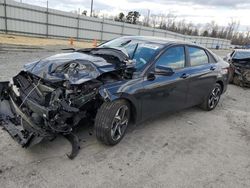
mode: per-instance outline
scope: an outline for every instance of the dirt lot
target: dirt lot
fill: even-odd
[[[38,46],[53,46],[57,45],[64,46],[75,47],[82,48],[91,47],[93,46],[93,42],[89,41],[78,40],[78,41],[73,38],[72,37],[73,42],[71,45],[70,40],[71,40],[70,38],[63,40],[57,39],[39,38],[34,37],[22,36],[12,35],[0,34],[0,44],[20,45],[27,45],[35,47]]]
[[[60,137],[52,142],[44,142],[30,149],[23,149],[4,131],[0,129],[0,183],[1,187],[71,187],[197,187],[203,187],[207,188],[214,187],[250,187],[250,91],[236,86],[230,85],[226,94],[222,96],[222,100],[213,112],[205,112],[196,107],[168,116],[162,116],[131,128],[122,142],[114,147],[107,147],[97,142],[94,136],[88,135],[88,129],[83,127],[78,134],[81,139],[81,149],[79,155],[72,161],[67,158],[65,154],[70,150],[70,145],[66,140]],[[62,46],[53,46],[44,48],[26,46],[26,49],[11,45],[0,45],[0,80],[5,80],[16,74],[23,64],[59,52]],[[227,51],[214,51],[223,56]]]

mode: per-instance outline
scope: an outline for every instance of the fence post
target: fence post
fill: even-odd
[[[103,36],[104,22],[104,14],[103,17],[101,24],[102,22],[101,31],[101,42],[103,42]]]
[[[140,37],[141,33],[142,25],[140,25],[139,28],[138,34]]]
[[[7,18],[7,7],[6,0],[4,0],[4,12],[5,26],[5,32],[7,35],[8,31]]]
[[[77,20],[77,36],[76,37],[78,41],[79,39],[79,30],[80,24],[79,26],[80,22],[79,24],[80,20],[80,15],[78,13]]]
[[[48,39],[49,33],[49,27],[48,29],[49,25],[49,11],[48,4],[48,0],[47,0],[47,4],[46,17],[46,36]]]
[[[122,25],[121,36],[123,36],[124,32],[124,27],[125,23],[124,21]]]

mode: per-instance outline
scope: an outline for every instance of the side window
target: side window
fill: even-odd
[[[164,53],[162,54],[156,63],[156,66],[160,66],[167,67],[174,69],[178,69],[186,67],[185,66],[185,54],[184,47],[183,47],[177,46],[179,47],[173,47],[169,49]]]
[[[209,63],[208,57],[204,50],[199,48],[192,47],[188,47],[188,49],[190,56],[190,60],[191,66],[196,66],[205,64]]]

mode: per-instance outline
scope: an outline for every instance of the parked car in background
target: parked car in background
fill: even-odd
[[[81,126],[86,126],[85,122],[93,123],[96,137],[101,142],[108,145],[114,145],[120,142],[124,136],[129,123],[135,123],[160,114],[171,112],[198,105],[205,110],[209,111],[214,109],[217,105],[221,95],[227,90],[229,64],[207,49],[191,43],[161,38],[128,36],[115,39],[105,43],[97,48],[75,50],[69,53],[58,54],[27,65],[24,69],[9,82],[0,82],[0,124],[8,131],[10,135],[25,148],[38,143],[44,139],[52,139],[60,134],[65,136],[72,144],[72,152],[70,158],[76,157],[79,147],[78,138],[72,131]]]
[[[230,63],[229,80],[230,83],[233,83],[237,85],[243,86],[250,87],[250,49],[235,49],[223,59]]]
[[[250,44],[247,45],[246,44],[244,48],[246,49],[250,49]]]

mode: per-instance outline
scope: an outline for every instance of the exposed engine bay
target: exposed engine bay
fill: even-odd
[[[234,71],[233,82],[234,84],[239,85],[243,87],[250,87],[250,58],[246,58],[242,59],[232,59],[232,61],[231,66],[232,66]]]
[[[131,79],[135,70],[127,55],[119,50],[110,48],[93,49],[88,49],[80,50],[70,53],[59,54],[24,66],[25,70],[22,71],[9,82],[0,82],[0,125],[20,144],[24,147],[29,147],[40,142],[44,139],[53,140],[59,133],[69,140],[72,145],[72,151],[68,156],[71,160],[77,155],[79,148],[79,141],[77,136],[72,133],[73,129],[79,126],[79,122],[84,119],[92,122],[98,109],[101,105],[108,97],[104,98],[100,93],[104,85],[111,82],[122,80]]]

